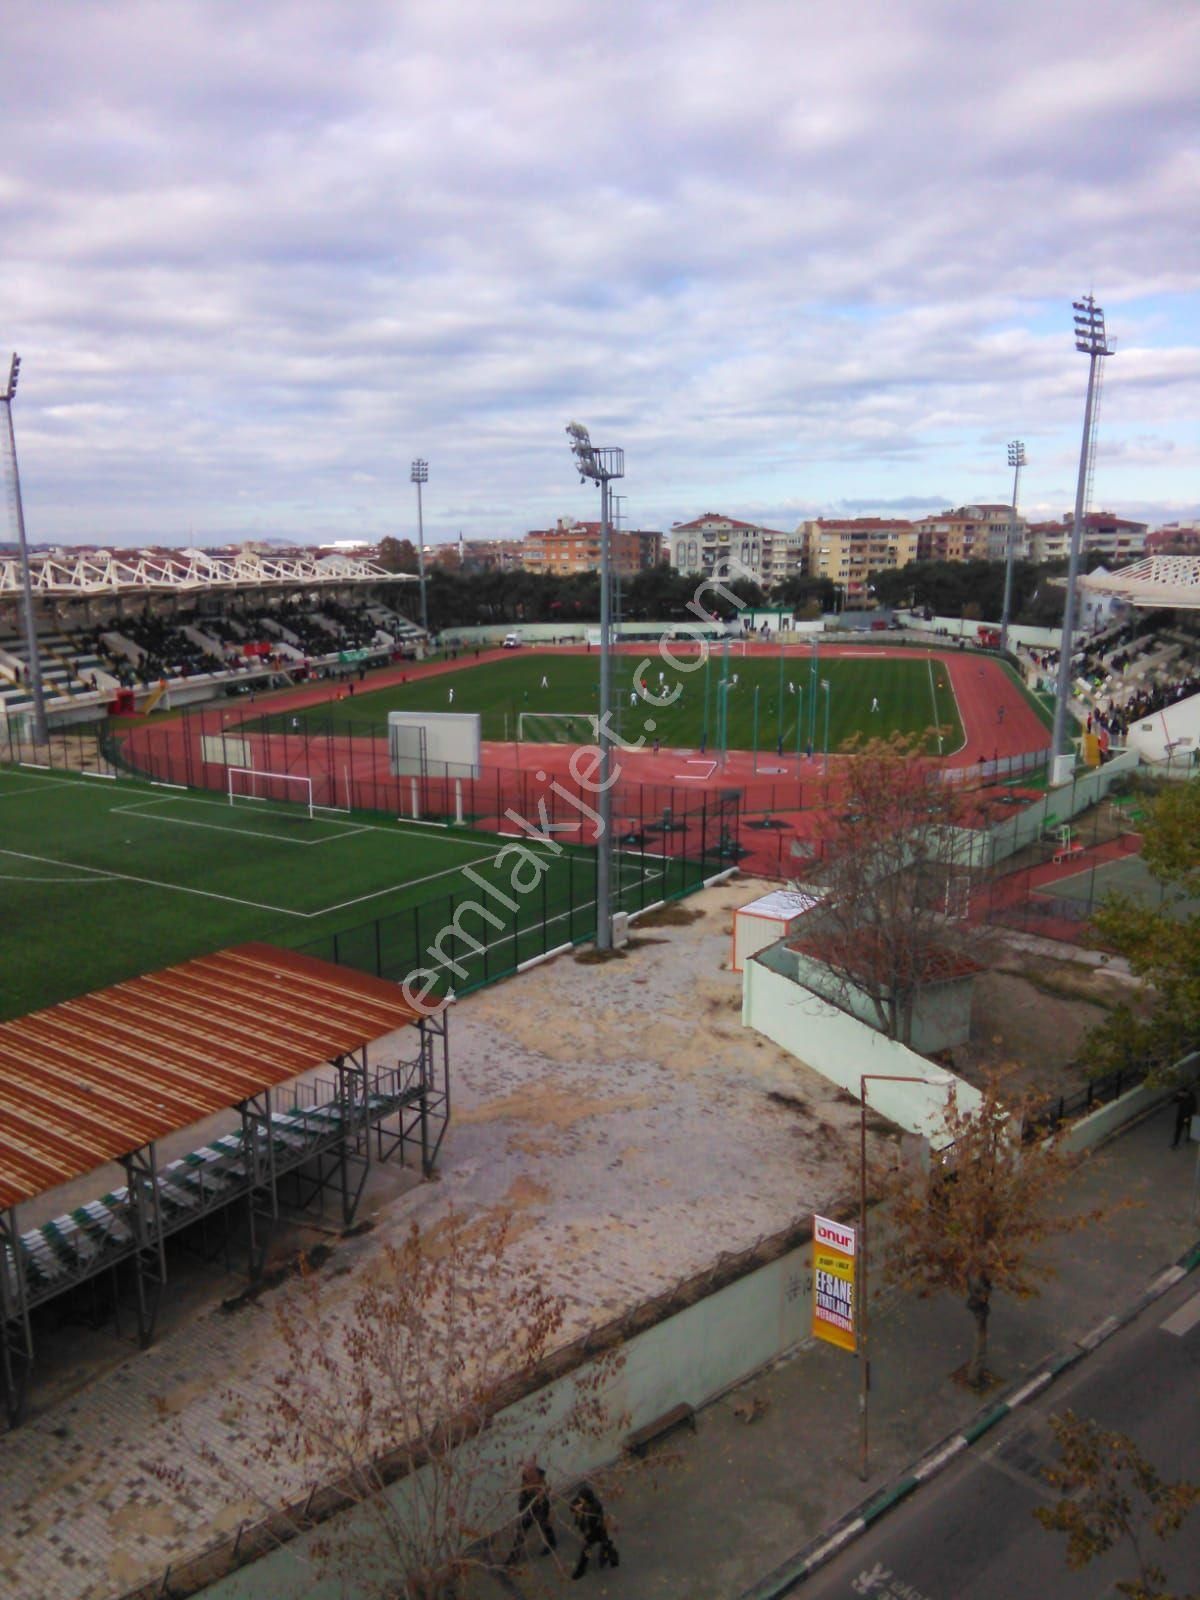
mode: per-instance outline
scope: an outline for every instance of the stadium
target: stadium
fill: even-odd
[[[212,556],[178,555],[34,560],[47,740],[37,739],[28,646],[19,624],[16,562],[0,571],[0,801],[6,821],[0,853],[9,919],[23,931],[7,966],[0,1032],[10,1131],[0,1139],[5,1403],[12,1424],[26,1415],[39,1341],[128,1308],[139,1344],[151,1344],[181,1251],[238,1253],[261,1275],[279,1218],[314,1214],[332,1198],[348,1226],[389,1158],[415,1178],[435,1175],[451,1123],[453,1003],[596,939],[599,820],[583,757],[598,737],[597,651],[587,629],[505,651],[500,627],[433,641],[409,618],[411,583],[362,560],[306,554]],[[613,663],[613,905],[622,941],[688,896],[744,876],[799,893],[819,886],[825,845],[845,811],[851,766],[871,740],[905,740],[930,779],[963,795],[965,827],[947,855],[947,915],[1071,940],[1108,888],[1150,893],[1138,856],[1138,773],[1190,774],[1200,728],[1193,613],[1197,565],[1172,563],[1087,580],[1122,606],[1077,648],[1078,769],[1070,784],[1051,789],[1047,682],[1056,652],[1040,638],[1003,657],[988,640],[915,616],[885,636],[800,624],[767,638],[719,625],[649,628],[617,642]],[[123,1175],[93,1194],[88,1179],[106,1163]]]

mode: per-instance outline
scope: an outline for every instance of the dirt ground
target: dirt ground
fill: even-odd
[[[1071,946],[1055,945],[1055,956],[1025,948],[1021,940],[996,939],[990,952],[991,965],[974,983],[971,1040],[950,1052],[953,1069],[976,1085],[992,1072],[1015,1094],[1032,1093],[1049,1098],[1082,1087],[1088,1076],[1080,1061],[1084,1037],[1121,1000],[1136,1000],[1137,988],[1117,964],[1096,965],[1078,959]]]

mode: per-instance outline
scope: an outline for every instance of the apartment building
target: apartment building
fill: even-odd
[[[1026,522],[1008,505],[985,504],[958,507],[914,523],[918,536],[918,560],[933,561],[1004,560],[1006,555],[1009,537],[1014,538],[1014,554],[1020,557],[1025,553],[1027,537]]]
[[[734,563],[730,570],[733,577],[747,575],[764,589],[792,574],[805,571],[807,544],[802,528],[788,533],[715,513],[707,513],[691,521],[674,525],[669,536],[670,562],[680,573],[712,576],[719,564]]]
[[[869,591],[869,574],[876,571],[902,567],[917,559],[918,535],[915,525],[905,520],[865,517],[852,519],[818,519],[802,524],[808,542],[808,570],[811,575],[828,579],[843,589],[844,603],[849,608],[867,608],[873,604]]]
[[[522,546],[523,564],[528,571],[564,576],[599,571],[601,558],[601,524],[597,522],[581,522],[568,518],[558,518],[554,529],[528,532]],[[662,560],[663,536],[658,530],[610,530],[610,561],[614,571],[624,577],[652,568]]]
[[[1134,561],[1143,556],[1148,525],[1120,518],[1109,512],[1091,512],[1085,515],[1081,541],[1081,553],[1099,553],[1107,565],[1114,566]],[[1037,563],[1068,558],[1074,518],[1065,516],[1060,521],[1031,524],[1029,528],[1030,559]]]

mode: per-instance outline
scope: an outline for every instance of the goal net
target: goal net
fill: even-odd
[[[575,743],[592,743],[598,739],[599,718],[595,713],[554,713],[520,712],[517,719],[517,741]]]
[[[227,772],[229,804],[234,805],[263,804],[282,804],[303,809],[310,818],[314,815],[313,779],[305,775],[272,772],[246,767],[230,767]]]

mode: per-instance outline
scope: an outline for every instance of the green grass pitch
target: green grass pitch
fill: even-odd
[[[705,735],[710,749],[719,742],[719,705],[727,703],[727,748],[775,751],[781,739],[785,754],[807,746],[811,732],[814,749],[824,749],[827,693],[819,685],[828,681],[829,747],[833,751],[853,736],[926,735],[929,750],[938,752],[935,728],[940,728],[946,754],[962,745],[963,732],[947,671],[928,659],[890,656],[828,657],[818,660],[815,727],[811,662],[807,650],[779,658],[712,655],[708,666],[684,673],[664,665],[655,649],[643,655],[620,655],[613,659],[614,726],[623,737],[635,742],[651,719],[656,726],[646,734],[668,746],[698,747]],[[313,731],[329,726],[384,737],[389,710],[479,711],[485,740],[516,739],[520,719],[522,739],[587,743],[598,700],[598,656],[516,652],[508,659],[357,695],[337,703],[257,719],[248,726],[285,732],[297,724]],[[639,697],[634,676],[640,672],[650,696],[661,700],[679,684],[681,693],[668,705],[657,707]]]
[[[472,953],[453,938],[438,954],[463,958],[466,974],[449,978],[458,992],[548,949],[594,929],[594,852],[563,844],[560,851],[530,845],[547,870],[526,869],[532,889],[514,892],[513,859],[496,861],[505,840],[478,833],[390,822],[379,817],[319,812],[310,818],[306,807],[244,802],[232,806],[222,796],[8,768],[0,770],[0,880],[3,884],[5,951],[0,1018],[6,1018],[231,944],[260,939],[333,956],[352,964],[399,980],[430,962],[425,952],[465,899],[488,905],[500,926],[475,916],[463,924],[486,950]],[[623,854],[617,859],[617,895],[628,909],[680,890],[687,862]],[[467,868],[517,903],[512,912],[464,873]]]

